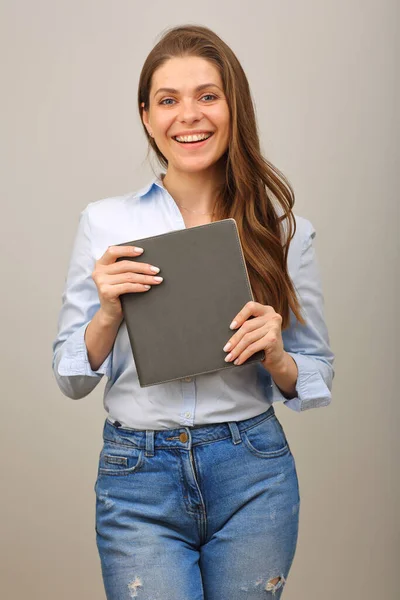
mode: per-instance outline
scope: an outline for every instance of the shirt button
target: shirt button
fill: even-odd
[[[179,438],[182,443],[186,443],[188,440],[188,436],[186,432],[182,432],[181,434],[180,432]]]
[[[192,380],[192,378],[190,377],[185,377],[184,380],[186,382],[191,382]]]
[[[186,412],[184,416],[189,419],[192,415],[191,414],[190,412]]]

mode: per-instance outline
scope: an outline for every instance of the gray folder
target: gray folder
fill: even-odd
[[[264,351],[257,352],[241,365],[224,362],[228,353],[222,350],[228,340],[236,331],[229,328],[230,323],[247,302],[254,299],[249,280],[236,222],[232,217],[207,224],[173,231],[167,233],[123,243],[117,245],[138,246],[145,250],[139,257],[121,257],[116,260],[130,260],[148,263],[159,267],[163,282],[144,292],[121,294],[120,298],[140,385],[144,387],[229,368],[237,368],[265,359]]]

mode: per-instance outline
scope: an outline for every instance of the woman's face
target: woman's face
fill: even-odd
[[[176,170],[191,172],[198,172],[206,169],[215,164],[227,150],[229,142],[230,115],[226,98],[223,92],[221,79],[218,69],[207,60],[197,57],[171,58],[154,72],[150,92],[149,111],[143,110],[143,121],[148,131],[152,134],[156,144],[168,161],[168,170],[172,167]],[[187,136],[195,134],[212,134],[208,139],[200,141],[188,140]]]

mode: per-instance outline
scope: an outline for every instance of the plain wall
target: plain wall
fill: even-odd
[[[1,0],[2,109],[1,248],[2,379],[1,460],[1,595],[8,600],[98,600],[105,598],[95,539],[95,484],[105,413],[102,402],[105,377],[91,395],[76,402],[61,395],[50,367],[63,287],[80,212],[92,201],[137,190],[154,176],[146,160],[147,146],[136,108],[138,76],[148,53],[165,27],[188,23],[208,25],[233,48],[247,74],[253,93],[264,155],[286,174],[296,193],[295,213],[310,219],[317,231],[315,243],[323,281],[326,318],[336,358],[332,405],[297,414],[281,404],[275,406],[295,456],[301,491],[300,526],[297,551],[283,597],[287,600],[316,600],[396,598],[399,557],[399,406],[396,296],[399,291],[399,115],[398,4],[395,0],[254,1],[150,2],[90,0]]]

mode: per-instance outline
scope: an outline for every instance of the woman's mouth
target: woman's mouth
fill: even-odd
[[[173,136],[174,141],[187,148],[198,148],[206,144],[206,143],[212,136],[214,132],[207,133],[194,135],[180,136]]]

